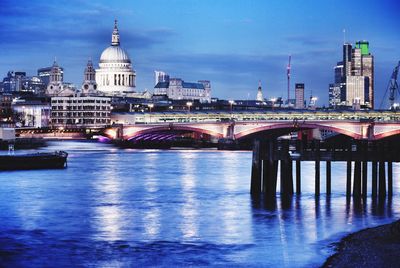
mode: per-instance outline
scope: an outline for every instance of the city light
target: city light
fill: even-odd
[[[186,104],[188,108],[188,112],[190,112],[190,109],[193,104],[192,102],[187,102]]]

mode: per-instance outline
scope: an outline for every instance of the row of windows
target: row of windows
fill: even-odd
[[[87,105],[85,106],[51,106],[52,110],[109,110],[112,108],[109,106],[99,106]]]
[[[105,104],[109,104],[112,102],[109,100],[52,100],[52,103],[70,103],[90,103]]]
[[[111,123],[109,119],[75,119],[77,120],[71,119],[52,119],[52,124],[93,124],[98,123],[107,124]]]
[[[73,112],[52,112],[52,117],[90,117],[109,117],[110,115],[110,113],[102,112],[75,112],[77,113]]]

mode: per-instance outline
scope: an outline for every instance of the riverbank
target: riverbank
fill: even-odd
[[[389,224],[371,228],[365,229],[347,236],[341,240],[337,247],[337,253],[328,258],[322,267],[385,267],[399,267],[400,237],[400,220]]]

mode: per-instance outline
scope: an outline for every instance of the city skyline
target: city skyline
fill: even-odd
[[[51,66],[55,56],[64,70],[65,81],[73,82],[79,88],[83,81],[83,72],[88,59],[92,58],[96,69],[101,52],[109,45],[114,19],[118,19],[121,36],[121,46],[128,51],[137,74],[137,91],[148,89],[153,92],[154,82],[154,70],[162,70],[175,77],[180,77],[187,81],[210,80],[213,87],[212,97],[241,99],[256,98],[258,81],[262,80],[264,97],[286,97],[286,68],[288,56],[292,54],[291,96],[294,96],[294,83],[305,83],[305,99],[309,98],[311,90],[320,100],[319,105],[327,105],[329,84],[333,78],[333,69],[341,53],[344,40],[353,44],[359,40],[369,40],[370,50],[375,56],[375,104],[378,109],[392,71],[398,61],[400,43],[395,24],[398,20],[394,11],[395,1],[363,1],[363,5],[341,1],[308,1],[301,3],[294,1],[281,2],[272,0],[267,3],[259,1],[220,1],[216,2],[204,1],[144,1],[109,3],[102,1],[88,3],[81,1],[53,2],[36,1],[30,4],[31,11],[23,5],[16,6],[12,1],[1,1],[0,19],[2,36],[7,36],[0,43],[3,52],[0,71],[4,77],[9,70],[25,71],[30,75],[35,75],[38,68]],[[346,38],[341,32],[346,28]]]

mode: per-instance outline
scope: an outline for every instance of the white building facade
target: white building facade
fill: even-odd
[[[100,58],[99,69],[96,69],[96,81],[99,91],[103,92],[106,95],[117,95],[121,96],[134,92],[135,86],[136,74],[132,67],[130,58],[127,52],[120,47],[120,42],[119,33],[117,25],[117,21],[115,21],[114,29],[112,35],[112,40],[111,45],[103,51]]]
[[[179,78],[170,78],[168,82],[158,82],[154,89],[154,94],[159,95],[166,95],[169,99],[178,100],[198,100],[203,103],[207,103],[211,102],[211,85],[210,81],[206,80],[200,80],[196,83],[190,83],[186,82]]]
[[[99,128],[104,127],[110,124],[111,102],[111,98],[107,97],[91,96],[76,96],[72,97],[53,97],[51,100],[51,127],[78,128]]]

